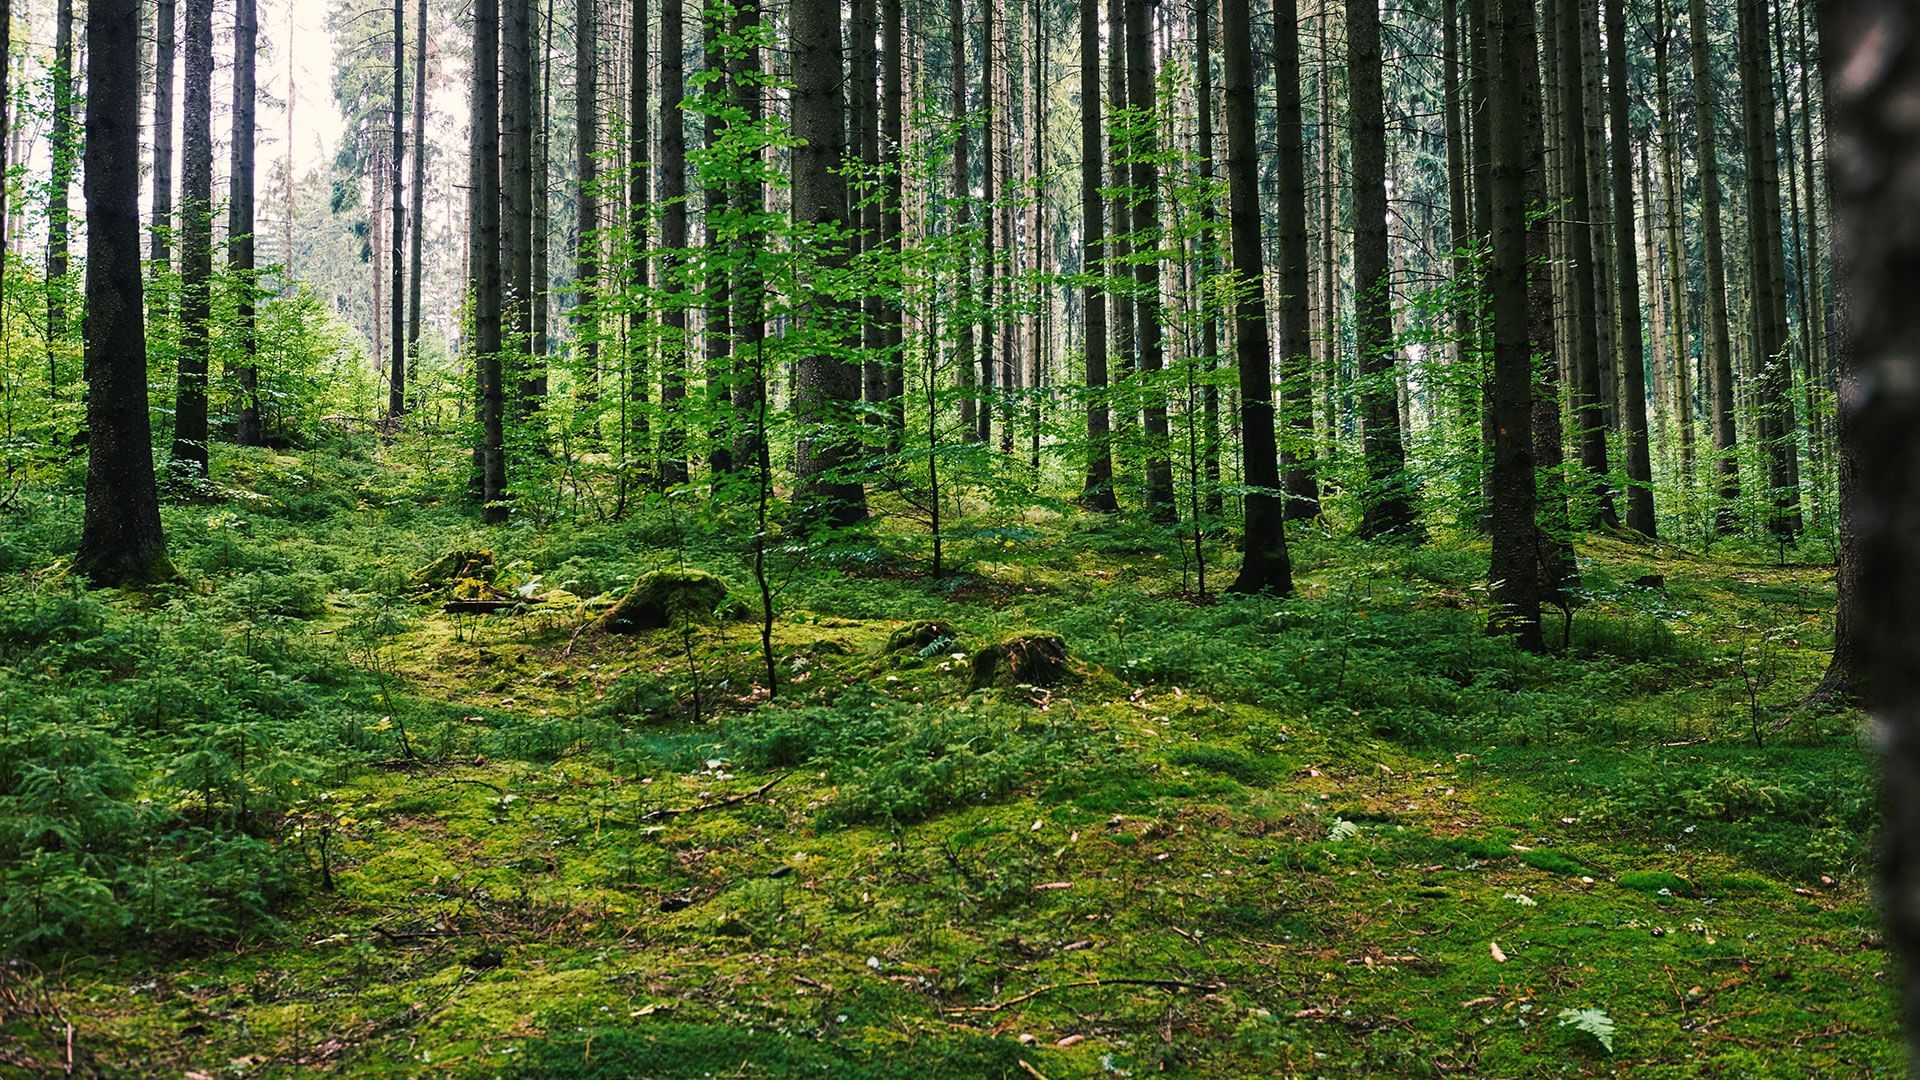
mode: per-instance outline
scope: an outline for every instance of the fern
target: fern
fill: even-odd
[[[1608,1054],[1614,1050],[1615,1021],[1602,1009],[1589,1007],[1580,1009],[1562,1009],[1558,1014],[1558,1022],[1560,1027],[1571,1027],[1592,1037]]]

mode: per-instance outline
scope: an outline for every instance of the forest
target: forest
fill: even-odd
[[[0,1076],[945,1077],[1896,1076],[1920,1069],[1920,51],[1920,17],[1897,0],[567,0],[0,0]]]

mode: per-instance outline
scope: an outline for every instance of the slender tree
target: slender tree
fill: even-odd
[[[1559,16],[1557,36],[1561,141],[1567,198],[1570,287],[1568,291],[1571,388],[1570,400],[1580,467],[1587,473],[1582,482],[1594,502],[1590,525],[1613,524],[1617,518],[1606,476],[1608,468],[1599,317],[1595,302],[1600,287],[1591,227],[1594,212],[1590,186],[1592,171],[1588,158],[1591,145],[1583,134],[1587,130],[1586,97],[1583,88],[1585,59],[1580,28],[1580,0],[1554,0]]]
[[[725,269],[719,225],[728,212],[729,185],[717,177],[701,177],[705,205],[706,261],[703,330],[708,411],[712,426],[708,457],[714,475],[725,475],[733,470],[732,450],[733,428],[731,389],[734,380],[730,369],[733,352],[731,317],[730,272]],[[711,8],[703,13],[704,62],[709,81],[702,88],[702,97],[718,101],[728,93],[723,38],[728,30],[727,21],[719,11]],[[709,150],[718,144],[723,128],[718,110],[708,109],[704,118],[704,139]]]
[[[952,169],[953,234],[960,238],[955,271],[956,310],[965,314],[955,320],[955,363],[961,390],[960,417],[963,439],[979,441],[978,416],[980,405],[974,372],[974,320],[968,312],[973,302],[973,277],[971,251],[971,193],[969,85],[966,60],[968,29],[963,0],[949,0],[949,80],[952,119],[955,129]]]
[[[483,519],[489,523],[504,523],[508,517],[504,435],[504,372],[501,354],[503,321],[501,246],[501,143],[499,77],[501,24],[499,0],[475,0],[471,137],[470,290],[473,296],[474,346],[481,426],[478,452]]]
[[[519,377],[515,407],[529,416],[538,404],[540,384],[532,363],[532,321],[536,289],[542,286],[533,279],[533,132],[534,86],[532,75],[533,49],[533,6],[531,0],[502,0],[502,79],[500,129],[502,163],[501,230],[505,352]]]
[[[844,234],[848,226],[847,185],[841,167],[846,148],[844,111],[841,14],[839,0],[793,0],[789,13],[793,77],[792,132],[800,143],[792,153],[792,206],[797,225],[815,234],[825,270],[832,272],[844,263]],[[865,487],[848,473],[858,442],[852,427],[852,408],[860,395],[859,368],[848,359],[847,311],[829,296],[817,293],[809,299],[810,347],[797,363],[794,378],[794,414],[801,428],[794,467],[804,511],[812,520],[846,526],[866,519]]]
[[[626,383],[626,435],[641,445],[640,453],[628,453],[628,460],[649,461],[646,445],[650,438],[649,408],[650,386],[651,313],[647,297],[650,291],[651,271],[648,253],[654,209],[652,202],[650,73],[653,67],[649,49],[649,5],[647,0],[633,0],[629,29],[628,142],[629,171],[626,187],[626,210],[628,231],[628,271],[636,298],[627,310]],[[627,461],[623,461],[619,487],[623,500],[629,482]]]
[[[1396,400],[1398,362],[1394,344],[1388,242],[1385,135],[1380,18],[1377,0],[1346,0],[1349,63],[1349,117],[1354,231],[1355,333],[1359,357],[1362,434],[1367,477],[1360,534],[1370,538],[1411,532],[1417,528]]]
[[[576,202],[578,222],[574,237],[575,301],[572,320],[574,348],[582,373],[598,370],[599,348],[595,309],[599,286],[599,229],[600,225],[599,182],[598,13],[594,0],[576,0],[574,14],[574,90],[576,106]]]
[[[412,163],[410,219],[412,223],[410,243],[410,271],[407,302],[408,320],[406,357],[409,369],[417,372],[422,321],[421,316],[423,237],[425,230],[424,203],[426,180],[425,165],[427,148],[425,140],[427,51],[427,0],[418,0],[416,19],[412,131],[415,152]]]
[[[1102,190],[1103,140],[1098,12],[1098,3],[1088,2],[1079,6],[1081,138],[1081,196],[1084,248],[1082,293],[1087,404],[1086,409],[1087,465],[1081,500],[1088,508],[1107,514],[1119,510],[1114,494],[1108,402],[1107,309],[1105,279],[1105,208]]]
[[[1758,372],[1755,389],[1758,435],[1766,459],[1772,512],[1768,527],[1775,536],[1789,541],[1803,530],[1799,493],[1797,424],[1795,419],[1780,204],[1779,140],[1768,25],[1770,0],[1738,0],[1737,13],[1740,47],[1747,208],[1748,258],[1754,339],[1752,356]]]
[[[46,351],[49,399],[59,399],[64,381],[60,361],[67,333],[67,303],[70,223],[69,194],[73,179],[76,148],[73,133],[74,90],[73,81],[73,0],[58,0],[56,7],[54,60],[51,72],[53,90],[48,193],[48,225],[46,249]]]
[[[1252,31],[1248,0],[1224,0],[1223,37],[1231,257],[1233,276],[1235,356],[1239,374],[1243,469],[1248,492],[1244,499],[1243,561],[1232,591],[1286,595],[1292,592],[1291,566],[1285,538],[1286,497],[1281,488],[1265,299],[1255,132],[1257,121],[1252,56]],[[1284,65],[1290,40],[1297,66],[1297,34],[1290,34],[1292,0],[1277,0],[1275,14],[1288,13],[1276,50],[1276,59]],[[1297,136],[1292,143],[1295,169],[1300,165],[1301,150]]]
[[[1632,143],[1629,134],[1625,0],[1606,0],[1608,115],[1610,127],[1613,236],[1618,283],[1623,394],[1620,414],[1626,450],[1627,494],[1626,525],[1650,537],[1657,535],[1653,494],[1646,397],[1640,283],[1636,249],[1634,195],[1632,180]]]
[[[406,108],[404,79],[405,67],[405,13],[403,0],[392,0],[392,88],[390,105],[391,151],[388,161],[390,309],[389,350],[390,359],[387,413],[390,420],[400,418],[406,411],[405,396],[408,362],[406,346],[405,257],[405,222],[403,211]],[[250,48],[244,61],[250,74],[252,65]],[[238,128],[238,90],[236,86],[236,133]],[[250,8],[252,0],[236,0]],[[249,114],[247,131],[253,130]]]
[[[211,104],[213,63],[212,0],[186,0],[186,54],[181,207],[181,322],[172,461],[189,479],[208,475],[208,413],[209,332],[211,273],[211,194],[212,172]]]
[[[255,112],[258,21],[255,0],[235,0],[233,97],[228,208],[228,261],[237,294],[233,327],[239,354],[237,369],[238,396],[235,439],[242,446],[262,446],[264,435],[258,390],[255,243]]]
[[[1706,0],[1688,0],[1691,78],[1700,190],[1701,235],[1705,280],[1705,315],[1703,327],[1706,366],[1709,380],[1716,469],[1720,478],[1719,505],[1714,528],[1723,533],[1738,529],[1739,468],[1737,459],[1732,355],[1721,209],[1722,203],[1716,129],[1719,123],[1715,76],[1710,65],[1710,25],[1707,18]]]
[[[682,255],[687,246],[685,121],[684,116],[684,0],[662,0],[661,9],[658,197],[661,204],[661,286],[666,292],[662,314],[660,477],[665,485],[683,484],[688,477],[684,408],[686,396],[687,307],[678,294],[684,289]]]
[[[139,206],[139,4],[138,0],[90,0],[86,28],[86,77],[89,105],[86,111],[84,180],[89,239],[84,288],[88,315],[85,349],[89,441],[84,518],[75,569],[97,585],[135,585],[170,578],[154,473],[149,422]]]
[[[1282,449],[1285,514],[1289,519],[1308,520],[1320,515],[1318,486],[1308,450],[1313,444],[1312,345],[1305,172],[1304,127],[1297,0],[1275,0],[1273,58],[1276,95],[1276,150],[1274,164],[1278,227],[1278,343],[1281,378],[1280,400],[1291,435]]]
[[[1531,426],[1533,345],[1529,323],[1526,182],[1527,163],[1525,114],[1517,66],[1509,61],[1509,51],[1532,45],[1518,30],[1523,19],[1530,29],[1534,19],[1533,0],[1499,0],[1497,21],[1488,50],[1492,200],[1492,238],[1489,306],[1493,324],[1493,369],[1490,383],[1493,423],[1490,581],[1494,606],[1489,622],[1490,631],[1512,635],[1521,648],[1537,652],[1543,648],[1538,575],[1535,472]]]
[[[905,46],[903,0],[880,0],[884,57],[882,63],[882,152],[885,171],[886,197],[881,216],[881,240],[892,254],[896,277],[900,271],[904,250],[905,163],[903,123]],[[904,383],[905,329],[904,313],[897,308],[889,306],[882,321],[880,346],[887,379],[889,451],[898,452],[905,434],[905,387]]]
[[[1844,306],[1842,336],[1853,351],[1834,354],[1849,376],[1841,397],[1841,470],[1854,469],[1853,481],[1842,480],[1843,530],[1851,527],[1858,573],[1849,592],[1847,556],[1842,553],[1842,618],[1852,618],[1877,722],[1875,736],[1882,767],[1881,891],[1887,936],[1900,958],[1899,1005],[1905,1024],[1910,1065],[1920,1071],[1920,619],[1920,458],[1920,306],[1912,301],[1920,282],[1920,241],[1907,224],[1920,218],[1920,187],[1910,181],[1920,167],[1920,127],[1914,124],[1912,102],[1920,98],[1920,38],[1913,32],[1910,7],[1899,0],[1860,0],[1819,6],[1834,153],[1831,176],[1837,301]]]
[[[157,0],[155,32],[155,77],[151,169],[151,238],[150,259],[160,273],[170,268],[172,238],[174,145],[173,140],[175,63],[177,48],[177,0]]]
[[[1160,215],[1157,123],[1155,114],[1156,78],[1149,0],[1126,0],[1128,96],[1132,134],[1130,179],[1132,187],[1132,225],[1136,297],[1138,365],[1142,378],[1142,423],[1145,442],[1146,505],[1151,519],[1165,524],[1177,520],[1170,453],[1169,427],[1165,394],[1154,384],[1164,362],[1161,320],[1159,234]]]

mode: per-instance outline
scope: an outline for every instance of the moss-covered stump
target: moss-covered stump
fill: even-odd
[[[896,629],[889,637],[884,652],[891,654],[907,651],[920,652],[941,641],[957,641],[958,633],[949,623],[937,620],[916,620]]]
[[[969,691],[975,691],[995,685],[1017,686],[1026,685],[1045,687],[1057,684],[1066,674],[1067,651],[1064,640],[1060,635],[1048,632],[1028,632],[1006,638],[974,653]]]
[[[416,588],[437,589],[455,585],[464,580],[491,582],[497,573],[493,552],[485,550],[456,550],[448,552],[416,571],[410,580]]]
[[[746,605],[732,596],[723,580],[703,570],[660,570],[641,575],[629,592],[598,620],[597,629],[612,633],[637,633],[664,628],[679,622],[743,617]]]

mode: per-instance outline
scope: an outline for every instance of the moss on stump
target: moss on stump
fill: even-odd
[[[456,585],[463,580],[490,581],[495,577],[496,567],[493,552],[486,550],[456,550],[448,552],[413,573],[411,581],[416,588],[435,589]]]
[[[969,691],[975,691],[995,685],[1051,686],[1059,683],[1066,673],[1067,652],[1064,640],[1060,635],[1048,632],[1029,632],[1008,637],[974,653]]]
[[[599,618],[597,627],[601,631],[615,633],[635,633],[664,628],[679,622],[741,617],[746,611],[745,605],[734,597],[720,578],[701,570],[661,570],[643,574],[625,596]]]
[[[942,640],[952,641],[958,638],[957,632],[949,623],[937,620],[916,620],[893,631],[886,644],[885,652],[889,654],[905,651],[919,652]]]

